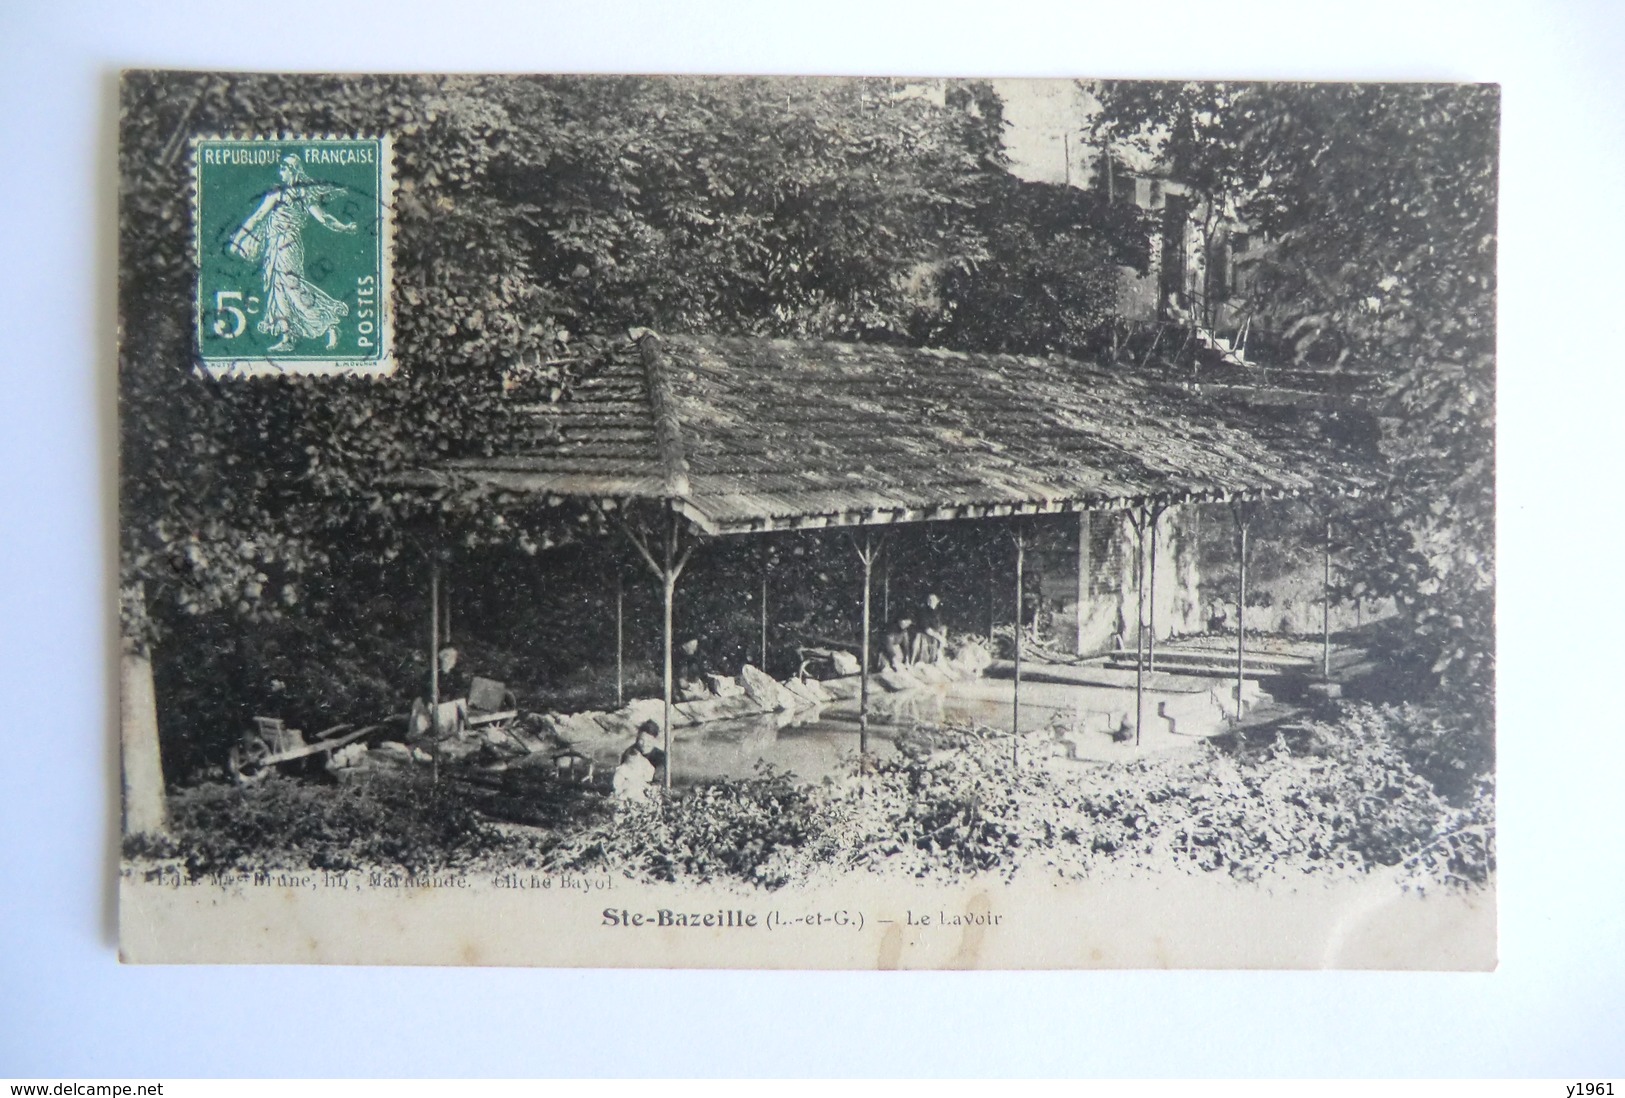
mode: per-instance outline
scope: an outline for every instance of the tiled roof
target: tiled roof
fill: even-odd
[[[537,428],[521,451],[505,457],[453,460],[441,468],[505,487],[568,496],[669,500],[704,529],[726,533],[791,525],[832,525],[1113,507],[1135,499],[1227,498],[1356,490],[1372,483],[1372,456],[1261,409],[1212,401],[1179,385],[1069,359],[951,352],[880,345],[743,338],[650,336],[640,341],[640,356],[622,355],[579,385],[568,401],[529,407]]]
[[[517,418],[530,424],[499,456],[446,461],[441,468],[521,491],[541,491],[556,495],[613,498],[664,498],[668,480],[656,440],[645,367],[635,352],[607,355],[594,373],[578,381],[565,401],[524,403],[514,409]]]

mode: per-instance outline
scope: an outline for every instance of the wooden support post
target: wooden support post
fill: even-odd
[[[765,673],[769,673],[768,668],[768,632],[769,618],[768,613],[769,557],[765,550],[763,551],[760,584],[760,669]]]
[[[890,593],[889,588],[890,572],[889,559],[882,571],[882,623],[889,623],[891,619],[890,610]]]
[[[673,765],[671,726],[671,715],[673,704],[674,671],[673,648],[673,608],[675,585],[675,578],[668,572],[663,578],[663,749],[666,755],[666,770],[663,786],[669,790]]]
[[[663,570],[661,575],[663,592],[663,747],[666,759],[663,787],[669,791],[674,767],[671,718],[674,688],[674,656],[673,613],[677,569],[674,565],[676,548],[676,521],[673,515],[664,544]]]
[[[680,518],[675,512],[667,511],[664,516],[659,559],[653,553],[642,536],[622,519],[622,529],[661,585],[663,610],[663,749],[666,755],[666,767],[662,785],[667,791],[671,787],[674,764],[672,728],[672,715],[674,688],[674,660],[673,609],[676,584],[693,551],[693,543],[679,551],[681,537]]]
[[[1156,622],[1156,587],[1160,516],[1165,511],[1165,506],[1157,506],[1148,510],[1148,523],[1150,527],[1149,588],[1149,624],[1147,640],[1147,671],[1155,672],[1155,646],[1157,637]]]
[[[430,704],[439,705],[439,677],[438,654],[440,643],[440,568],[438,558],[431,558],[430,579],[430,597],[431,609],[429,657],[430,667]]]
[[[1020,707],[1020,690],[1021,684],[1024,595],[1023,586],[1024,579],[1025,537],[1024,532],[1018,529],[1013,536],[1015,547],[1015,617],[1014,640],[1014,671],[1012,701],[1012,763],[1016,765],[1019,761]]]
[[[1331,568],[1332,522],[1328,516],[1325,523],[1325,535],[1323,559],[1324,568],[1323,583],[1323,680],[1330,681],[1330,619],[1329,612],[1331,593]]]
[[[432,768],[432,780],[437,784],[439,773],[440,695],[439,672],[440,620],[440,563],[437,550],[433,550],[431,559],[430,580],[430,643],[428,652],[430,667],[429,732],[431,746]]]
[[[987,585],[988,633],[989,649],[990,655],[994,650],[994,636],[996,625],[996,597],[995,593],[996,585],[992,582],[993,578],[995,553],[991,545],[988,550],[989,578]]]
[[[1081,510],[1078,515],[1078,542],[1076,572],[1076,594],[1075,655],[1082,657],[1085,651],[1085,614],[1089,591],[1090,567],[1090,512]]]
[[[860,756],[866,761],[868,753],[869,686],[871,658],[871,612],[872,572],[875,555],[871,535],[865,531],[862,546],[858,551],[863,568],[863,584],[861,622],[861,644],[860,707],[859,714]]]
[[[1238,610],[1237,681],[1236,720],[1238,724],[1242,714],[1244,695],[1245,646],[1245,607],[1247,572],[1248,524],[1244,520],[1239,528]]]
[[[615,625],[616,647],[616,695],[617,709],[625,705],[624,697],[624,577],[618,561],[615,572],[615,608],[616,616]]]
[[[1236,705],[1233,722],[1239,725],[1242,715],[1243,705],[1245,666],[1245,643],[1248,536],[1249,525],[1252,517],[1252,505],[1247,502],[1241,502],[1232,507],[1238,531],[1238,561],[1237,670]]]
[[[443,644],[448,645],[452,644],[452,603],[449,580],[445,580],[442,584],[442,598],[443,604],[441,634]]]
[[[1136,637],[1135,724],[1135,746],[1140,746],[1143,725],[1145,660],[1146,584],[1147,573],[1145,557],[1147,544],[1146,527],[1149,513],[1143,506],[1129,513],[1129,519],[1135,534],[1135,579],[1137,606]]]

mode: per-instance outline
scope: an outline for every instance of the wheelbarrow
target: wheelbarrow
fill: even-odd
[[[471,679],[468,700],[466,726],[470,728],[488,727],[497,731],[508,732],[519,715],[515,697],[503,682],[476,676]]]
[[[316,734],[313,742],[307,742],[301,730],[286,727],[284,720],[277,718],[255,717],[253,730],[246,733],[228,754],[227,770],[237,784],[248,784],[258,781],[282,764],[319,755],[331,758],[332,753],[381,729],[384,725],[374,724],[357,729],[350,723],[341,723]]]

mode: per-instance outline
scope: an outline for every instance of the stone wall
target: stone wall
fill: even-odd
[[[1132,648],[1139,611],[1135,568],[1137,545],[1133,527],[1123,512],[1104,512],[1085,515],[1065,546],[1047,551],[1043,561],[1043,589],[1052,642],[1062,649],[1092,655],[1111,651],[1118,642]],[[1158,638],[1200,631],[1205,626],[1199,589],[1199,532],[1201,517],[1195,508],[1170,508],[1158,519],[1155,612],[1147,602],[1147,617],[1153,617]],[[1077,569],[1079,531],[1086,530],[1088,539],[1087,566],[1088,575],[1081,633],[1078,627]]]
[[[1095,656],[1111,651],[1119,634],[1125,647],[1133,648],[1138,613],[1133,528],[1122,511],[1087,515],[1089,587],[1084,601],[1081,646],[1077,610],[1077,532],[1043,553],[1041,587],[1050,643],[1061,650]],[[1184,505],[1169,508],[1159,519],[1154,623],[1158,640],[1206,632],[1211,611],[1222,610],[1232,630],[1236,619],[1235,530],[1225,505]],[[1248,630],[1316,636],[1322,629],[1323,562],[1320,550],[1283,522],[1261,529],[1250,552]],[[1330,628],[1339,632],[1392,613],[1390,603],[1368,602],[1359,607],[1341,601],[1330,606]]]

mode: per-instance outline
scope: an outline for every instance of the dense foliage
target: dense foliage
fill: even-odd
[[[729,881],[771,888],[862,870],[943,879],[981,873],[1095,877],[1123,872],[1218,873],[1246,882],[1392,874],[1413,887],[1482,885],[1494,870],[1494,802],[1485,757],[1472,755],[1473,741],[1453,740],[1441,719],[1416,709],[1358,707],[1312,727],[1308,734],[1237,751],[1213,749],[1104,767],[1057,764],[1031,748],[1012,763],[1007,736],[970,729],[950,730],[847,779],[813,788],[764,767],[752,778],[679,789],[667,802],[613,806],[594,793],[543,784],[494,796],[455,776],[435,787],[408,770],[330,789],[276,779],[245,789],[202,787],[181,799],[173,841],[134,846],[131,854],[180,859],[194,874],[229,868],[375,868],[500,870],[520,866],[611,872],[645,880]],[[492,816],[543,826],[527,832],[491,823]]]
[[[451,785],[433,783],[425,773],[391,773],[384,779],[353,784],[341,790],[289,780],[271,780],[247,789],[217,784],[197,786],[176,803],[170,837],[139,836],[126,841],[126,854],[135,858],[176,860],[192,877],[238,869],[396,869],[420,873],[468,866],[511,845]]]
[[[1131,204],[1108,204],[1099,192],[1020,181],[1007,176],[994,180],[992,200],[973,210],[974,224],[985,241],[985,257],[976,262],[961,258],[938,268],[936,299],[916,312],[911,335],[919,343],[965,350],[1082,356],[1104,351],[1119,317],[1121,268],[1147,271],[1150,216]]]
[[[1006,736],[960,736],[962,747],[924,757],[904,755],[879,763],[872,776],[825,788],[809,800],[770,778],[703,794],[712,810],[693,816],[678,810],[652,826],[625,828],[613,822],[571,840],[553,856],[575,866],[597,861],[632,875],[667,879],[679,870],[702,880],[733,876],[773,885],[862,869],[940,879],[981,872],[1079,877],[1128,872],[1220,873],[1247,881],[1396,871],[1411,884],[1482,884],[1493,869],[1493,797],[1482,772],[1464,803],[1454,805],[1412,768],[1400,743],[1405,716],[1396,712],[1362,708],[1321,729],[1308,747],[1279,743],[1251,758],[1211,750],[1194,757],[1147,759],[1121,766],[1061,770],[1038,758],[1012,762]]]

